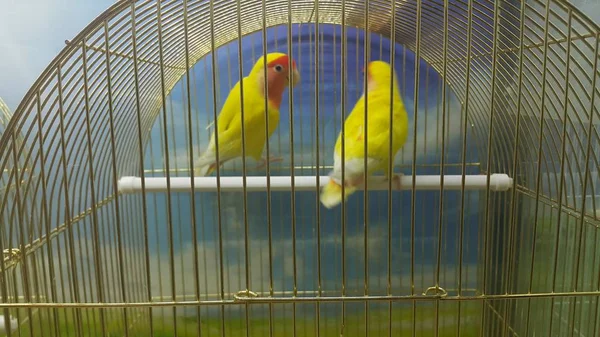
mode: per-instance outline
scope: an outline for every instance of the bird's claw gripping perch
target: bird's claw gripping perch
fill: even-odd
[[[392,185],[391,187],[392,191],[396,190],[400,190],[402,187],[401,178],[402,180],[403,174],[399,173],[400,174],[394,174],[390,177],[384,177],[383,180],[385,183],[389,183],[390,179],[392,183]]]
[[[400,190],[402,186],[401,182],[402,174],[394,174],[392,177],[392,182],[395,190]]]
[[[283,157],[279,156],[271,156],[268,158],[264,158],[266,157],[261,158],[261,164],[257,165],[254,169],[258,170],[266,168],[267,164],[267,162],[273,163],[276,162],[281,162],[283,161]]]

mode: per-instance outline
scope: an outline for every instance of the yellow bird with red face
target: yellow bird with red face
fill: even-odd
[[[244,118],[243,122],[245,141],[245,155],[265,164],[267,160],[280,160],[276,158],[263,158],[262,153],[267,138],[265,130],[267,113],[269,123],[268,136],[270,137],[278,126],[280,115],[279,110],[283,93],[290,81],[294,88],[301,79],[294,60],[290,60],[288,55],[281,53],[270,53],[259,58],[248,75],[242,79],[243,85],[243,100]],[[194,163],[195,171],[195,176],[205,176],[209,175],[226,162],[242,156],[242,103],[240,85],[239,80],[230,91],[221,110],[217,119],[217,130],[213,131],[208,147]],[[219,163],[217,163],[216,153],[217,149],[215,131],[218,135]],[[268,109],[265,109],[265,81],[267,86]],[[263,57],[266,57],[266,75],[265,77],[264,61]]]

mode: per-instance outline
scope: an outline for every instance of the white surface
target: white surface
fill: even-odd
[[[120,193],[136,193],[142,191],[142,178],[131,176],[121,177],[117,184]],[[416,175],[415,190],[440,190],[440,175]],[[506,191],[512,187],[513,179],[504,174],[491,174],[490,179],[490,191]],[[222,192],[239,192],[243,190],[243,179],[240,175],[235,177],[220,177],[220,188]],[[294,191],[316,191],[317,185],[316,176],[294,176]],[[217,191],[217,177],[194,177],[194,191]],[[486,190],[487,175],[466,175],[465,180],[465,190]],[[162,177],[145,178],[145,192],[167,192],[167,178]],[[291,191],[291,176],[274,176],[270,178],[270,191]],[[267,191],[267,178],[263,176],[251,176],[246,178],[246,191]],[[170,191],[175,192],[191,191],[191,177],[171,177],[170,182]],[[461,190],[462,180],[462,175],[445,175],[444,180],[444,190]],[[388,182],[382,177],[372,177],[368,183],[368,190],[388,190]],[[412,174],[401,177],[401,190],[412,190]],[[322,187],[329,182],[329,176],[321,176],[319,183]],[[391,189],[395,189],[393,183]]]

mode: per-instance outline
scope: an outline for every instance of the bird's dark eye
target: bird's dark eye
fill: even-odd
[[[283,68],[281,65],[277,65],[274,67],[275,71],[280,72],[284,69]]]

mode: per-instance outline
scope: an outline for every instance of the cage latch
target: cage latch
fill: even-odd
[[[446,297],[447,295],[447,291],[441,287],[437,286],[434,286],[427,288],[423,293],[424,296],[443,297]],[[434,294],[429,294],[432,293]]]
[[[234,300],[239,301],[241,301],[248,298],[254,297],[258,297],[258,294],[254,292],[247,289],[246,290],[242,290],[237,292],[234,296]]]

